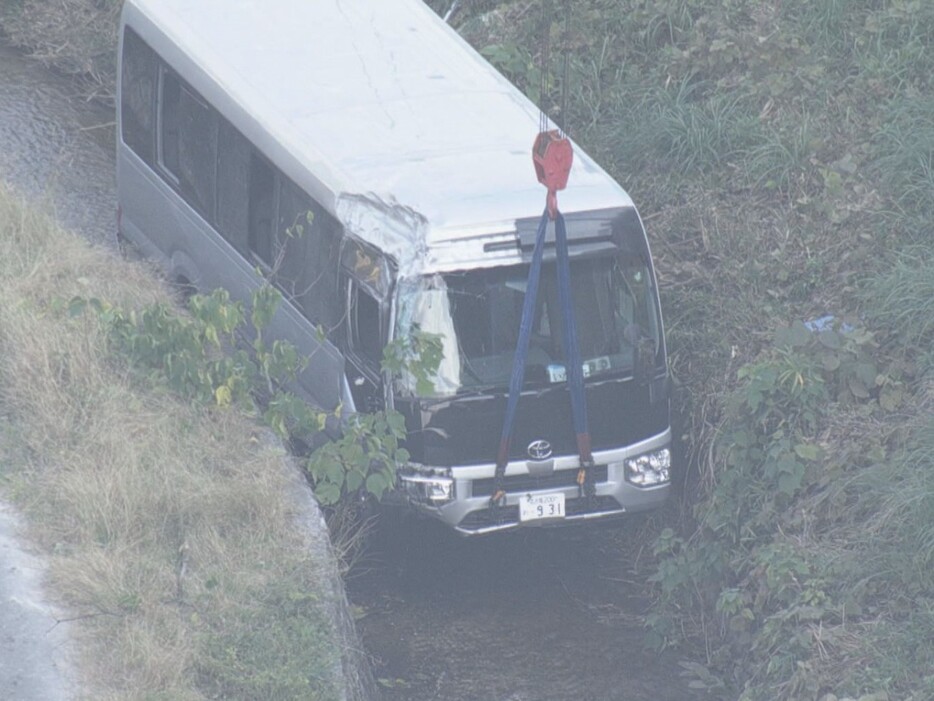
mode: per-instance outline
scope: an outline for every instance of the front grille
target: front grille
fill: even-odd
[[[519,523],[519,507],[515,505],[475,510],[467,514],[457,526],[462,529],[469,531],[476,531],[491,527],[515,525]],[[585,497],[565,500],[565,512],[567,517],[582,515],[588,513],[608,512],[622,510],[619,502],[611,496],[596,496],[589,499]]]
[[[503,477],[502,486],[507,493],[523,493],[532,491],[564,488],[577,486],[576,478],[578,473],[578,469],[559,470],[545,476],[519,475]],[[493,496],[495,482],[494,478],[484,478],[473,481],[473,496]],[[608,478],[608,469],[606,465],[599,465],[592,468],[592,478],[595,484],[605,483]]]

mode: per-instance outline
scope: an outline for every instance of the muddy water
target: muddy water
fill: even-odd
[[[112,111],[77,98],[68,83],[0,44],[0,180],[53,211],[66,227],[78,231],[94,242],[109,245],[113,237],[115,224],[113,117]]]
[[[646,540],[635,535],[637,522],[597,530],[533,531],[475,541],[460,539],[429,522],[393,518],[384,521],[368,554],[349,582],[350,595],[362,614],[359,625],[387,701],[690,701],[696,698],[679,675],[679,655],[653,655],[642,646],[642,624],[649,605],[639,553]],[[56,211],[62,221],[94,242],[111,245],[114,225],[113,115],[110,110],[78,99],[68,83],[0,45],[0,179]]]
[[[646,566],[639,563],[646,524],[631,520],[610,527],[564,530],[534,530],[476,541],[460,539],[429,522],[391,518],[377,532],[370,555],[350,582],[351,599],[362,607],[359,624],[368,652],[373,655],[387,701],[686,701],[699,698],[679,675],[679,655],[655,655],[644,648],[642,636],[644,617],[650,604],[645,588]]]

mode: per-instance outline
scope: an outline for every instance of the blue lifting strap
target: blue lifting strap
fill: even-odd
[[[592,496],[592,473],[589,469],[593,463],[585,394],[583,380],[583,364],[581,360],[573,302],[570,287],[570,268],[565,218],[558,212],[555,224],[555,229],[559,294],[563,322],[564,341],[567,369],[566,373],[570,388],[572,413],[580,463],[580,471],[578,475],[578,483],[588,496]]]
[[[567,368],[566,372],[571,394],[572,413],[580,460],[578,483],[587,496],[592,495],[593,488],[590,468],[593,464],[583,383],[583,375],[570,288],[569,258],[565,220],[561,212],[556,212],[555,229],[559,299],[563,321],[563,336]],[[544,244],[550,213],[546,207],[538,226],[526,290],[517,344],[510,381],[504,424],[496,464],[491,504],[495,506],[505,497],[502,485],[518,403],[522,387],[541,273]]]

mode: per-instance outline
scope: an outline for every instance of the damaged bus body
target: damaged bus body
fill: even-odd
[[[271,328],[310,358],[301,386],[320,407],[370,411],[393,408],[405,416],[410,464],[399,466],[396,496],[468,536],[527,525],[577,522],[655,508],[669,492],[670,441],[668,367],[655,275],[641,220],[628,194],[579,148],[560,206],[567,222],[571,287],[590,423],[593,493],[585,495],[576,481],[579,465],[562,342],[553,232],[549,233],[509,460],[499,482],[494,477],[535,234],[546,198],[533,170],[529,149],[538,131],[539,111],[419,0],[315,2],[292,0],[125,0],[121,30],[118,94],[118,189],[121,235],[165,266],[172,280],[206,290],[222,286],[243,301],[268,277],[286,298]],[[418,332],[438,335],[444,354],[431,392],[422,395],[406,378],[386,379],[380,369],[382,350],[392,339]],[[314,217],[300,238],[283,233],[309,211]],[[498,484],[507,494],[496,507],[490,501]]]

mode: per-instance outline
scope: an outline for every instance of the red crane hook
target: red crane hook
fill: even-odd
[[[557,130],[541,131],[535,140],[532,151],[533,161],[538,181],[546,187],[548,191],[546,201],[550,219],[555,220],[557,213],[557,192],[566,188],[573,161],[573,149],[568,138]]]

